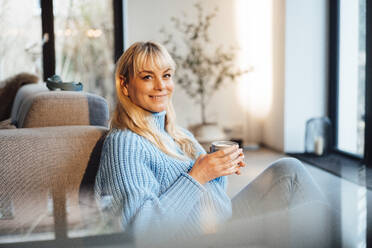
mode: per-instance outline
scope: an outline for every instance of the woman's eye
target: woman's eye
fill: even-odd
[[[149,75],[147,75],[141,78],[145,79],[143,80],[150,80],[152,77]]]
[[[165,73],[164,78],[171,78],[172,75],[170,74],[166,74]]]

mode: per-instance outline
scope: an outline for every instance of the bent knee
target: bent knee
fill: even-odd
[[[297,159],[295,158],[285,157],[287,158],[282,158],[276,161],[269,166],[269,169],[273,171],[275,173],[283,173],[298,172],[299,170],[303,170],[304,168],[303,164]]]

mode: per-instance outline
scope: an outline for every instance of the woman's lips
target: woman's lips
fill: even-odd
[[[163,95],[150,95],[150,99],[151,98],[155,100],[159,100],[167,96],[167,94]]]

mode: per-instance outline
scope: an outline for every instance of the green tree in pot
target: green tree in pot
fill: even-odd
[[[231,48],[226,52],[222,46],[214,46],[209,35],[209,30],[211,26],[211,21],[216,17],[218,10],[217,8],[210,12],[205,14],[202,6],[199,2],[194,5],[198,17],[188,21],[185,14],[185,21],[177,17],[172,17],[171,20],[174,26],[175,30],[179,35],[175,36],[165,31],[164,27],[161,31],[166,37],[164,43],[168,48],[178,67],[176,81],[195,102],[200,105],[201,111],[201,123],[192,128],[197,139],[201,142],[207,142],[216,139],[223,139],[223,133],[216,123],[211,123],[206,120],[206,107],[212,96],[221,86],[226,81],[234,82],[236,78],[250,71],[250,69],[243,70],[235,66],[236,54],[237,48]],[[185,48],[182,54],[180,48]]]

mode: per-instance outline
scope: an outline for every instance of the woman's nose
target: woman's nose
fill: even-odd
[[[155,89],[160,90],[164,89],[165,87],[165,83],[162,79],[159,79],[155,80]]]

